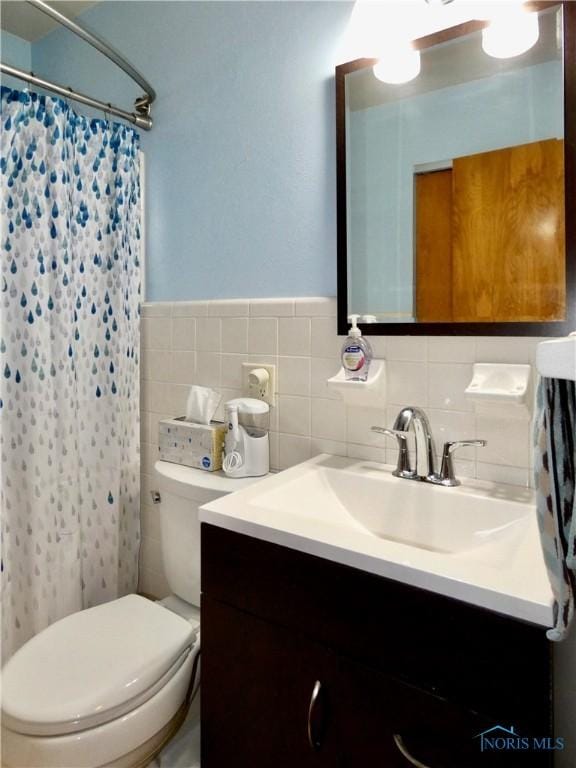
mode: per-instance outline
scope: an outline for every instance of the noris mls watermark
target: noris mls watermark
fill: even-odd
[[[563,751],[565,744],[565,740],[561,737],[531,737],[522,736],[516,733],[513,726],[507,728],[501,725],[497,725],[489,729],[478,734],[475,738],[479,739],[481,752],[502,752],[535,751],[543,752],[556,751]]]

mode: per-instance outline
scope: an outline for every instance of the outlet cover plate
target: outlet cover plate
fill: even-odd
[[[258,399],[267,403],[271,406],[275,406],[276,382],[276,366],[272,364],[256,363],[242,363],[242,388],[243,396]],[[265,369],[268,373],[268,381],[266,388],[251,387],[249,380],[250,373],[256,369]]]

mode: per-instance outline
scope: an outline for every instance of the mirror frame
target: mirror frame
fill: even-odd
[[[552,0],[552,1],[526,3],[530,8],[540,11],[555,7],[563,7],[564,136],[565,190],[566,310],[566,320],[554,322],[447,322],[379,323],[361,324],[362,332],[367,335],[504,336],[564,336],[576,330],[576,191],[576,2]],[[375,65],[377,60],[364,58],[338,65],[335,70],[336,107],[337,193],[337,313],[338,333],[345,336],[348,332],[347,224],[346,207],[347,196],[346,161],[345,77],[348,73]],[[420,50],[482,29],[487,22],[474,20],[415,40],[413,45]]]

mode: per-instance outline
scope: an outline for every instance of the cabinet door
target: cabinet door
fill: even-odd
[[[337,735],[332,716],[336,659],[330,652],[300,637],[297,632],[289,631],[202,596],[202,768],[321,768],[338,765]]]
[[[552,759],[550,753],[504,751],[500,752],[481,751],[479,734],[498,724],[486,718],[416,688],[378,674],[372,670],[346,660],[341,660],[335,716],[339,725],[342,768],[365,768],[370,765],[385,768],[462,768],[529,768],[550,768]]]

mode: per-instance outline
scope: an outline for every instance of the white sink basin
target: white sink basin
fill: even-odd
[[[326,460],[278,487],[268,490],[262,484],[256,490],[250,503],[260,508],[324,520],[329,525],[337,525],[394,542],[425,550],[448,554],[463,552],[496,542],[500,539],[517,537],[524,531],[534,513],[530,491],[514,494],[511,486],[497,493],[463,487],[451,488],[435,487],[430,484],[396,479],[389,471],[364,465],[364,470],[339,466],[340,460],[333,462]]]
[[[454,489],[392,477],[392,467],[333,456],[322,455],[229,496],[211,503],[201,509],[201,520],[463,600],[540,624],[550,625],[552,596],[540,547],[533,495],[529,489],[471,480]]]

